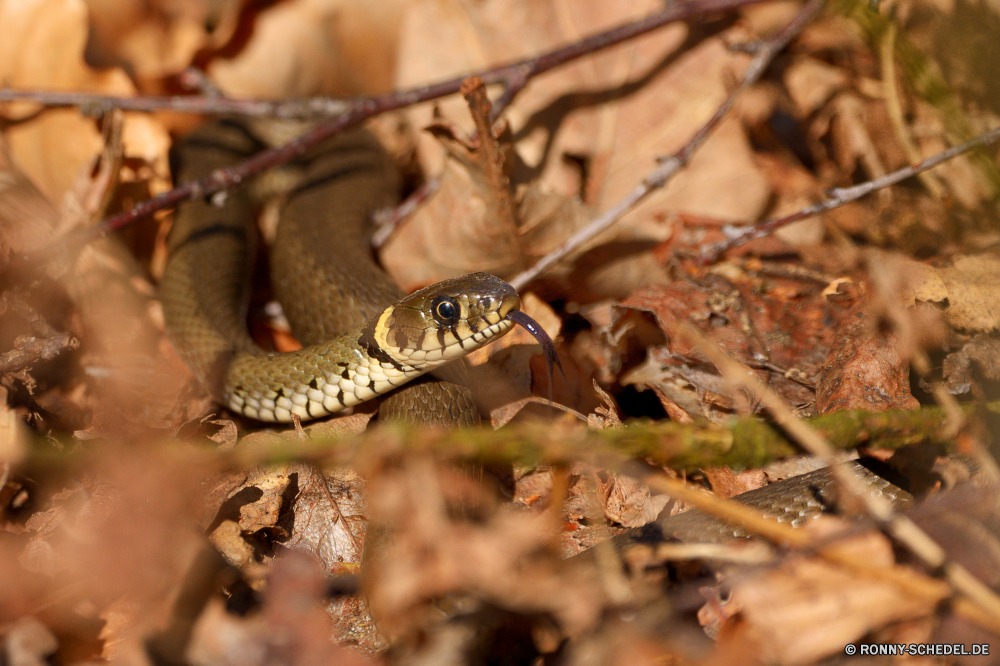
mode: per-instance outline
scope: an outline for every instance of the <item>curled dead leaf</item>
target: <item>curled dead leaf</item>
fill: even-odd
[[[780,567],[737,582],[733,594],[740,605],[750,633],[756,638],[756,647],[768,662],[790,666],[807,664],[827,656],[843,653],[844,646],[889,623],[928,615],[934,611],[934,601],[912,595],[890,580],[866,576],[815,557],[795,557]],[[855,559],[869,567],[893,567],[892,546],[882,534],[869,533],[838,543],[838,548],[849,548]]]
[[[993,254],[957,255],[950,266],[939,268],[924,267],[922,280],[907,295],[907,301],[930,303],[943,310],[944,318],[952,328],[967,332],[989,333],[1000,329],[1000,258]]]

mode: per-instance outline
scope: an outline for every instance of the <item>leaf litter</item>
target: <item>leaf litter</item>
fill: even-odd
[[[4,284],[0,302],[0,525],[0,655],[11,664],[94,662],[222,664],[446,661],[456,663],[730,662],[809,664],[841,653],[846,643],[990,642],[998,619],[940,603],[952,590],[871,525],[822,519],[809,527],[811,548],[755,551],[755,544],[703,545],[608,541],[610,536],[685,508],[643,482],[652,474],[680,475],[729,497],[766,484],[769,474],[679,462],[677,471],[615,453],[585,434],[641,427],[641,419],[726,429],[739,416],[767,414],[753,396],[731,384],[678,327],[688,322],[779,395],[800,417],[926,409],[945,391],[976,407],[952,447],[968,456],[996,442],[999,293],[993,148],[731,251],[707,268],[691,258],[736,227],[798,211],[834,188],[878,177],[954,144],[960,126],[990,128],[1000,122],[995,73],[956,46],[1000,22],[992,8],[908,0],[876,15],[899,29],[891,36],[851,7],[831,9],[806,26],[676,178],[523,292],[526,310],[558,341],[563,373],[551,387],[535,342],[515,333],[473,358],[475,382],[491,387],[483,407],[511,432],[551,433],[541,460],[466,459],[419,450],[425,436],[377,428],[368,409],[302,429],[273,434],[215,412],[166,339],[153,284],[162,267],[167,214],[91,247],[31,282]],[[409,290],[470,270],[492,270],[509,280],[620,199],[713,115],[748,62],[756,40],[770,37],[798,11],[797,3],[775,2],[666,27],[533,79],[486,139],[474,139],[467,103],[457,96],[379,117],[373,123],[413,187],[437,179],[438,190],[390,236],[380,259]],[[100,0],[0,1],[0,79],[6,87],[126,95],[181,93],[202,75],[230,97],[353,96],[422,84],[540,52],[658,9],[658,3],[362,3],[345,1],[108,3]],[[17,102],[0,106],[0,260],[9,259],[170,188],[169,149],[196,120],[176,113],[106,113]],[[940,463],[930,484],[943,490],[913,515],[953,559],[996,588],[996,505],[983,485],[953,491]],[[484,176],[482,140],[502,153],[502,175]],[[514,227],[496,228],[498,198],[511,201]],[[860,433],[865,455],[892,462],[892,458]],[[867,567],[862,575],[826,552],[832,548]],[[548,393],[577,416],[543,406]],[[264,328],[279,350],[295,344]],[[910,452],[910,461],[936,458],[936,451]],[[972,468],[989,480],[989,460]],[[28,339],[51,344],[41,355]]]

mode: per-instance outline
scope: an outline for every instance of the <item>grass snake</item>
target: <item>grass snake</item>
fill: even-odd
[[[192,200],[178,209],[169,240],[170,255],[160,288],[169,335],[187,362],[215,397],[235,411],[256,419],[278,422],[322,416],[378,395],[506,332],[514,324],[509,317],[520,305],[512,287],[492,276],[477,274],[441,283],[406,297],[376,263],[370,250],[371,212],[397,202],[399,182],[395,166],[374,136],[362,130],[333,139],[294,162],[282,172],[294,184],[282,208],[271,255],[271,286],[304,349],[283,355],[260,350],[247,333],[245,317],[255,253],[254,213],[266,188],[243,187],[208,201]],[[380,418],[453,426],[478,424],[480,415],[468,387],[425,375],[381,398]],[[269,145],[260,128],[226,119],[209,123],[186,137],[175,153],[178,179],[193,180],[245,159]],[[823,470],[780,482],[737,498],[778,519],[795,522],[830,507],[831,475]],[[687,541],[718,540],[740,535],[721,522],[694,510],[624,534],[616,540],[620,545],[672,537]],[[876,474],[857,467],[863,481],[875,492],[906,501],[906,494]]]
[[[479,411],[467,387],[432,377],[415,382],[410,381],[506,333],[515,323],[532,322],[518,310],[520,301],[512,286],[484,272],[448,280],[406,296],[374,261],[370,243],[372,212],[397,202],[399,184],[395,166],[371,133],[357,131],[326,142],[279,173],[289,193],[281,211],[271,255],[272,288],[304,349],[287,353],[265,352],[251,340],[245,322],[255,250],[255,210],[268,189],[265,185],[241,187],[209,201],[191,200],[178,208],[168,243],[170,254],[160,288],[168,334],[188,364],[213,395],[232,410],[257,420],[287,422],[296,414],[303,420],[323,416],[412,383],[384,399],[380,407],[381,418],[454,426],[479,423]],[[265,129],[223,119],[196,130],[176,149],[176,172],[180,180],[193,180],[246,159],[268,145]]]

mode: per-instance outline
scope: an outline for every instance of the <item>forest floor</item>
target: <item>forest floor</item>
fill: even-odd
[[[910,645],[909,663],[1000,663],[1000,511],[994,454],[1000,442],[1000,162],[1000,8],[973,0],[812,0],[695,0],[691,2],[311,0],[0,0],[0,664],[253,664],[383,663],[680,664],[886,662],[904,659],[874,653]],[[174,181],[170,150],[208,116],[241,116],[274,126],[300,149],[364,121],[400,165],[409,205],[382,215],[376,250],[381,264],[407,292],[470,271],[492,272],[518,287],[525,311],[556,341],[561,370],[551,376],[535,339],[519,329],[469,357],[486,419],[482,428],[452,432],[378,423],[376,405],[295,428],[270,428],[223,411],[199,385],[167,337],[158,296],[173,205],[194,194],[209,196],[287,162],[293,152],[274,150],[194,187]],[[918,496],[915,509],[889,506],[842,481],[831,514],[794,530],[691,488],[730,498],[840,459],[855,451]],[[693,505],[738,523],[755,538],[719,544],[608,541]],[[250,307],[250,329],[261,347],[284,352],[298,347],[259,277]],[[261,238],[273,237],[274,206],[260,212]],[[370,526],[378,526],[379,552],[363,554]]]

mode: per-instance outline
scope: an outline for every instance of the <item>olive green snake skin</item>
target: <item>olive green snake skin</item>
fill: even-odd
[[[834,476],[827,467],[767,485],[761,488],[737,495],[734,499],[759,511],[762,515],[775,521],[799,527],[811,518],[835,510],[837,484]],[[614,538],[615,545],[622,550],[634,544],[654,544],[670,539],[692,543],[717,543],[750,536],[746,531],[696,509],[692,509],[685,512],[662,518],[648,525],[623,532]],[[905,506],[913,500],[912,495],[857,462],[842,463],[864,486],[871,493],[887,500],[897,507]]]
[[[253,219],[257,202],[253,188],[241,188],[211,202],[193,200],[179,207],[169,241],[170,256],[160,289],[168,332],[177,349],[215,397],[234,410],[261,421],[289,421],[294,413],[303,419],[324,415],[373,397],[427,370],[416,367],[418,359],[436,365],[502,334],[514,324],[504,317],[520,305],[515,291],[499,279],[479,274],[429,288],[394,306],[404,295],[375,262],[370,249],[371,211],[396,203],[399,185],[394,165],[371,134],[359,131],[333,140],[292,164],[289,178],[296,184],[283,207],[271,256],[272,288],[304,349],[297,353],[273,354],[258,349],[244,325],[256,235]],[[479,412],[467,387],[426,377],[389,393],[380,403],[380,418],[453,426],[478,424]],[[239,161],[266,147],[266,142],[245,125],[225,120],[211,123],[190,135],[179,148],[178,181],[194,180]],[[821,472],[789,479],[740,498],[780,519],[795,521],[822,510],[821,498],[829,493],[831,475]],[[735,535],[729,527],[696,511],[657,522],[659,535],[691,540],[717,540]],[[462,319],[448,327],[432,326],[436,308],[446,296],[461,311]],[[905,495],[882,478],[868,472],[860,477],[875,491],[894,498]],[[649,538],[648,529],[620,537],[619,542]],[[433,351],[434,343],[451,344],[445,351]]]
[[[504,316],[520,307],[517,293],[500,279],[481,273],[445,282],[407,297],[375,263],[370,247],[371,213],[396,202],[399,188],[395,167],[372,134],[356,132],[334,139],[295,162],[283,173],[294,185],[282,210],[271,257],[272,288],[304,349],[282,354],[264,352],[253,343],[244,324],[255,249],[255,188],[244,186],[212,201],[189,201],[178,209],[169,239],[170,256],[160,288],[168,334],[190,367],[216,398],[235,411],[257,420],[289,422],[293,414],[304,420],[329,414],[384,393],[501,335],[514,325]],[[478,409],[466,387],[430,378],[393,393],[380,405],[380,417],[457,427],[479,423]],[[226,120],[207,125],[190,135],[178,149],[178,180],[193,180],[242,160],[266,147],[265,141],[245,125]]]

